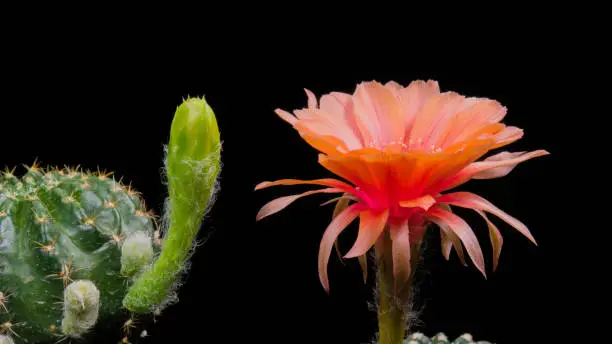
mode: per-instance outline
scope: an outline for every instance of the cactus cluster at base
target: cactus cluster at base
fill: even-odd
[[[93,328],[100,319],[122,317],[129,318],[129,313],[122,309],[122,301],[131,283],[153,260],[153,253],[160,249],[152,217],[138,193],[103,173],[91,173],[70,169],[61,170],[53,169],[45,171],[35,164],[20,178],[7,170],[0,179],[0,324],[0,333],[10,336],[19,343],[19,338],[27,338],[29,343],[60,339],[64,336],[79,338]]]
[[[468,334],[464,334],[460,336],[453,341],[450,341],[447,336],[442,333],[438,333],[438,334],[430,338],[421,333],[413,333],[404,340],[403,344],[493,344],[487,341],[474,341],[472,335]]]
[[[166,172],[169,196],[164,212],[164,228],[158,229],[154,218],[139,193],[117,180],[108,173],[82,171],[78,168],[44,169],[34,163],[23,176],[16,176],[13,169],[0,174],[0,344],[55,343],[68,339],[82,339],[89,341],[100,333],[122,331],[122,343],[129,343],[133,336],[147,337],[147,331],[136,325],[136,318],[158,316],[165,307],[177,300],[176,290],[194,247],[205,212],[211,206],[220,169],[220,137],[214,113],[203,98],[188,98],[177,108],[172,124],[166,160]]]

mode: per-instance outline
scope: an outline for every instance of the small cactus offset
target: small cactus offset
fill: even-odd
[[[430,338],[421,333],[413,333],[406,338],[403,343],[406,344],[494,344],[486,341],[474,341],[470,334],[464,334],[460,336],[453,341],[450,341],[446,335],[442,333],[438,333],[438,334]]]
[[[170,227],[158,229],[154,218],[140,194],[107,173],[82,171],[78,168],[44,169],[33,163],[21,177],[8,169],[0,177],[0,344],[53,343],[65,339],[90,339],[98,332],[122,329],[125,343],[144,331],[135,329],[135,316],[142,314],[159,314],[164,307],[176,301],[175,290],[195,241],[204,213],[210,205],[220,167],[219,158],[220,142],[214,114],[203,99],[189,98],[177,110],[171,131],[167,167],[169,200],[165,212]],[[176,124],[187,117],[190,130],[178,130]],[[183,163],[190,168],[176,168]]]

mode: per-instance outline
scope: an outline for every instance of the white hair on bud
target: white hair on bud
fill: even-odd
[[[220,177],[223,166],[221,159],[218,162],[219,166],[218,171],[211,171],[213,165],[207,161],[220,158],[223,142],[221,141],[216,152],[211,153],[208,157],[201,161],[184,161],[184,163],[193,166],[196,170],[206,171],[198,174],[204,177],[209,176],[212,172],[216,172],[216,177],[210,192],[205,209],[201,216],[204,220],[216,201],[218,193],[220,189]],[[153,312],[160,312],[170,306],[178,302],[179,300],[177,292],[183,284],[183,281],[186,277],[191,265],[190,260],[197,247],[203,245],[213,233],[213,229],[209,229],[203,238],[195,239],[192,248],[186,257],[185,262],[175,280],[166,298],[163,303],[154,308]],[[161,219],[160,230],[162,240],[166,237],[170,227],[171,209],[170,199],[168,196],[164,202],[164,210]],[[169,186],[167,161],[168,148],[167,144],[164,148],[164,167],[162,170],[162,180],[164,185]],[[207,168],[198,168],[198,167],[210,166]],[[203,234],[199,233],[200,237]]]

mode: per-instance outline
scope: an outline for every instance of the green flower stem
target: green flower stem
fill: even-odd
[[[149,312],[164,303],[176,282],[194,245],[203,217],[214,189],[216,179],[220,169],[220,138],[216,120],[213,111],[203,98],[189,98],[177,108],[172,124],[166,164],[167,170],[169,194],[169,226],[160,256],[151,268],[145,271],[135,282],[124,299],[123,305],[131,311],[139,313]]]
[[[379,245],[376,245],[376,258],[378,266],[378,304],[379,344],[402,344],[409,326],[410,314],[410,310],[413,294],[413,289],[412,285],[414,274],[419,257],[419,253],[420,243],[411,244],[411,267],[410,276],[406,285],[396,287],[393,271],[391,239],[388,234],[388,230],[384,232],[387,233],[382,237]]]

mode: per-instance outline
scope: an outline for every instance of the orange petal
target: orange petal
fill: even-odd
[[[347,180],[353,184],[359,186],[367,194],[372,195],[376,195],[381,192],[384,185],[376,178],[379,176],[373,174],[380,166],[375,167],[369,166],[357,155],[350,153],[349,154],[339,155],[319,155],[319,163],[324,167],[333,173]]]
[[[403,286],[405,286],[410,277],[411,269],[411,249],[409,237],[409,228],[408,221],[405,220],[398,224],[390,224],[390,230],[392,241],[392,249],[393,271],[396,291],[400,291]]]
[[[485,213],[479,210],[476,210],[485,220],[487,223],[489,231],[490,239],[492,245],[493,257],[493,271],[495,271],[498,265],[500,255],[503,243],[503,239],[501,233],[497,228],[488,218]]]
[[[416,207],[420,207],[425,210],[427,210],[433,205],[437,202],[435,200],[432,196],[428,195],[424,195],[424,196],[414,199],[407,201],[402,201],[398,203],[402,207],[409,207],[407,208]]]
[[[275,199],[269,202],[262,207],[258,213],[256,217],[256,222],[268,216],[278,212],[285,208],[292,203],[298,199],[302,197],[318,193],[339,193],[344,191],[334,188],[325,188],[327,189],[314,190],[305,192],[301,194],[286,196]]]
[[[487,153],[490,148],[495,142],[492,140],[489,139],[485,140],[475,140],[454,145],[445,149],[442,153],[432,155],[435,156],[439,155],[439,162],[432,168],[432,172],[423,180],[421,193],[436,194],[445,189],[445,185],[451,183],[456,177],[460,173],[467,167]]]
[[[498,123],[505,116],[507,109],[498,102],[496,101],[484,98],[477,98],[477,102],[473,102],[473,105],[457,114],[453,125],[453,129],[446,138],[445,145],[449,145],[455,142],[459,142],[467,139],[472,136],[483,128],[493,123]]]
[[[499,137],[498,136],[508,128],[504,125],[499,123],[491,123],[493,124],[488,124],[482,127],[482,128],[466,139],[466,141],[487,138],[489,138],[496,142],[496,145],[498,144]],[[494,146],[491,149],[495,148],[496,146]]]
[[[360,138],[346,120],[342,114],[329,113],[323,110],[317,109],[309,109],[307,110],[296,110],[295,113],[296,117],[302,121],[296,129],[303,131],[306,127],[312,135],[325,136],[332,136],[341,141],[343,146],[348,150],[354,150],[364,148]],[[328,101],[328,97],[322,99]]]
[[[319,278],[325,290],[329,293],[329,283],[327,269],[330,254],[334,243],[339,235],[359,214],[358,204],[353,204],[335,217],[327,228],[323,236],[319,250],[318,263]]]
[[[493,214],[500,218],[513,227],[535,244],[537,244],[531,233],[523,223],[501,210],[485,199],[477,195],[467,192],[457,192],[453,193],[445,194],[435,199],[439,203],[446,203],[461,207],[485,211]]]
[[[368,210],[360,212],[360,222],[358,236],[356,241],[353,246],[344,257],[347,258],[352,258],[364,255],[374,244],[386,226],[389,213],[389,209],[387,209],[379,213],[374,213]]]
[[[309,144],[316,149],[327,154],[335,154],[342,153],[347,151],[344,141],[337,137],[320,123],[312,120],[300,120],[293,126],[299,133],[302,138]]]
[[[493,123],[497,123],[505,115],[506,109],[498,102],[484,98],[468,98],[467,105],[455,114],[452,125],[449,127],[449,131],[444,135],[444,139],[440,142],[440,146],[447,147],[455,143],[466,140],[486,126]]]
[[[464,245],[472,261],[476,267],[483,275],[486,278],[483,254],[479,244],[477,238],[468,224],[462,219],[453,213],[445,211],[436,207],[430,209],[428,212],[430,219],[442,228],[446,224],[450,230],[459,237],[461,241]]]

